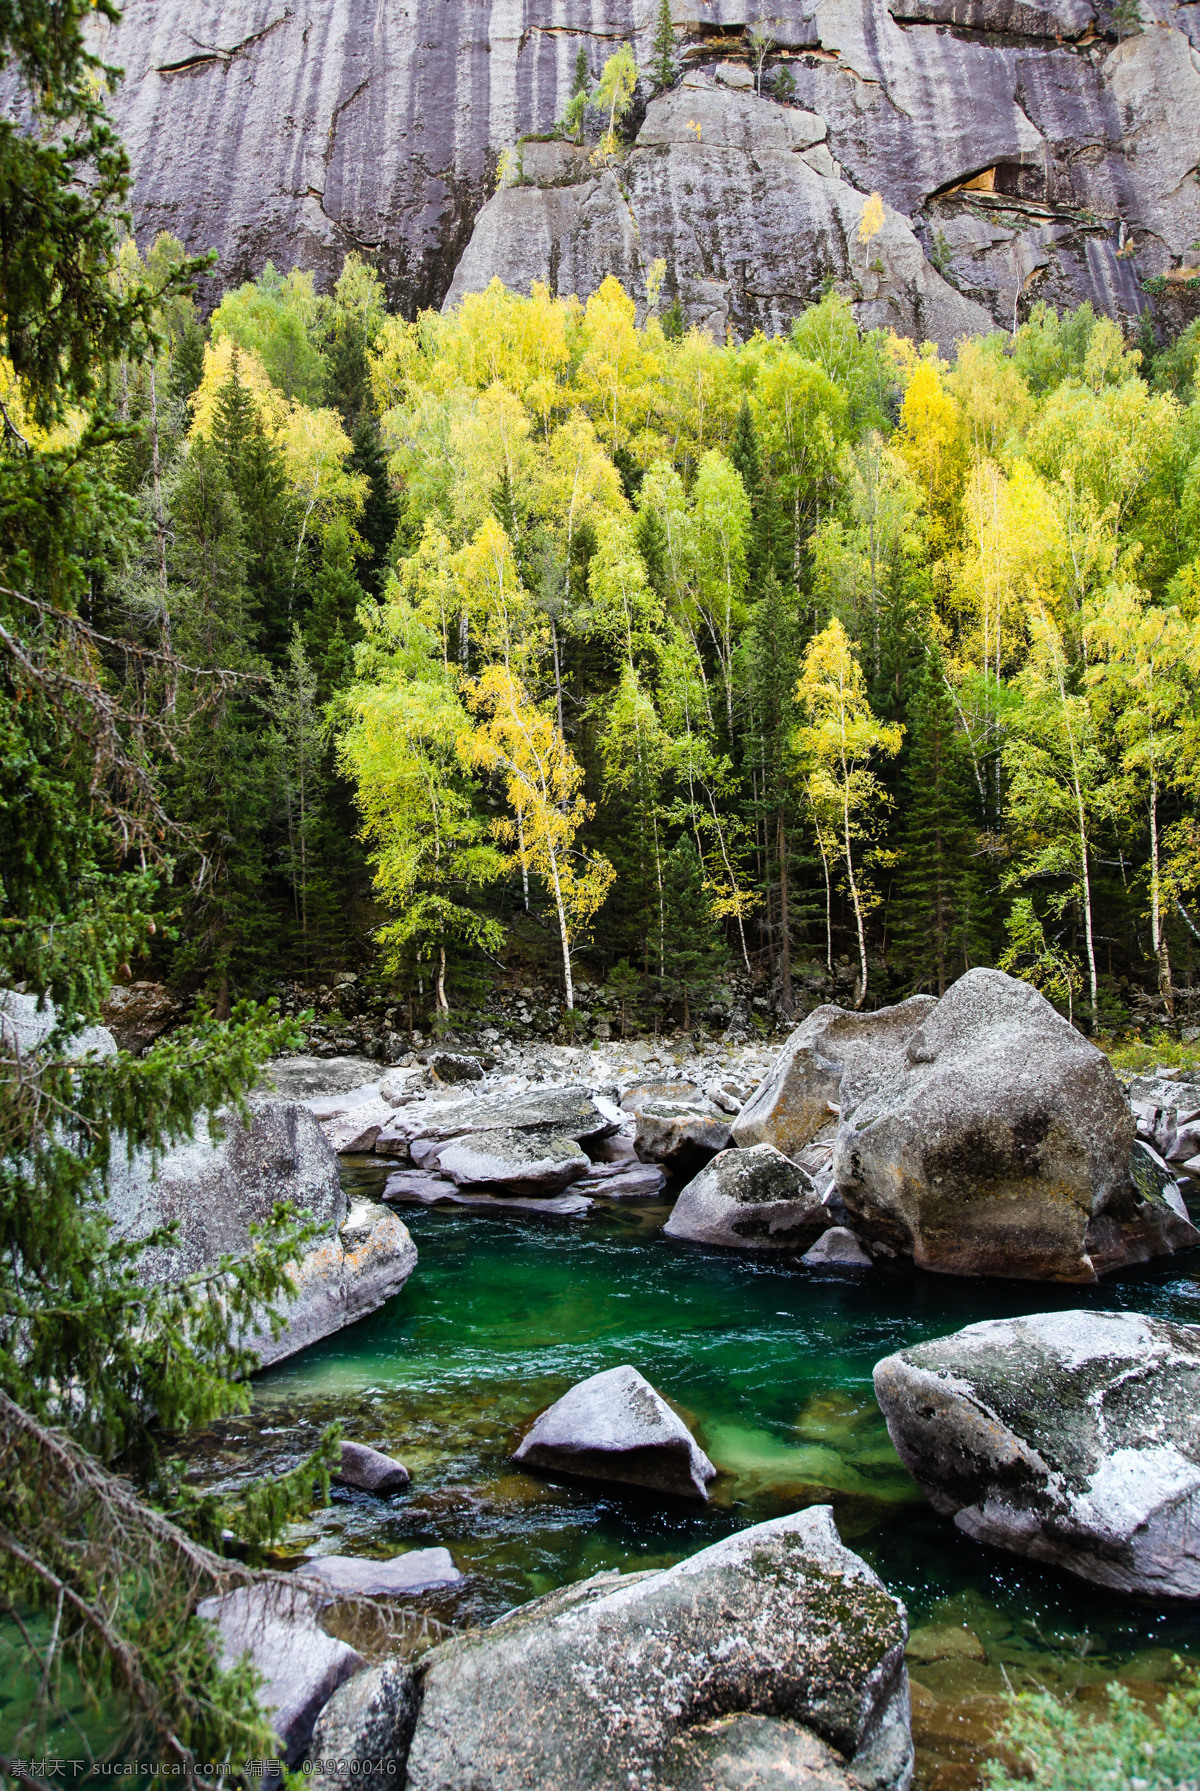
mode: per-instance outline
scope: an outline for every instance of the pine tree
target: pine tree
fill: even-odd
[[[245,613],[249,631],[246,638],[262,649],[275,666],[285,663],[291,633],[293,604],[291,543],[294,539],[293,510],[282,452],[268,437],[250,390],[238,375],[235,354],[232,376],[219,393],[212,434],[240,520],[241,545],[244,556]]]
[[[682,1001],[684,1030],[690,1030],[692,1006],[710,992],[727,966],[728,952],[713,912],[711,896],[705,887],[703,867],[691,836],[684,833],[664,861],[664,885],[666,936],[664,991],[670,1000]]]
[[[657,89],[662,91],[673,87],[677,76],[676,43],[671,14],[671,0],[660,0],[655,35],[652,46],[652,75]]]
[[[357,523],[357,531],[366,546],[366,552],[359,561],[357,575],[366,591],[377,597],[382,595],[400,518],[400,504],[391,484],[377,423],[373,417],[363,415],[355,426],[352,438],[353,452],[348,463],[351,471],[366,475],[370,483],[365,505]]]
[[[902,779],[903,844],[893,939],[898,952],[908,959],[917,988],[931,981],[940,997],[961,966],[964,970],[984,947],[976,944],[983,927],[971,856],[975,835],[971,774],[958,736],[955,707],[946,683],[944,660],[936,647],[929,651],[909,711],[909,747]]]
[[[571,92],[565,113],[564,125],[568,132],[578,140],[581,134],[590,88],[590,78],[586,52],[581,43],[576,53]]]

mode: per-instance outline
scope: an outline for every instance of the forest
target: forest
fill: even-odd
[[[86,616],[113,641],[174,650],[200,675],[178,691],[162,800],[190,843],[175,859],[154,957],[174,983],[226,1015],[238,995],[265,995],[282,967],[308,984],[343,964],[366,966],[427,1025],[486,1008],[489,988],[514,964],[555,983],[571,1026],[579,961],[646,1023],[721,1019],[722,983],[740,974],[789,1017],[803,977],[858,1006],[945,987],[971,965],[995,964],[1029,980],[1085,1026],[1107,1032],[1187,1017],[1200,867],[1196,609],[1200,599],[1200,412],[1193,385],[1199,326],[1160,346],[1148,319],[1135,347],[1087,305],[1063,317],[1037,303],[1014,334],[961,340],[952,359],[880,330],[864,335],[835,291],[797,319],[787,337],[720,344],[683,326],[656,266],[638,295],[609,279],[585,301],[488,287],[448,315],[388,316],[377,276],[352,255],[328,298],[298,269],[225,289],[203,323],[193,297],[177,292],[157,305],[155,347],[115,368],[120,434],[102,460],[129,509],[90,570]],[[130,288],[166,292],[184,250],[165,235],[145,255],[123,243],[116,277]],[[78,413],[41,432],[7,372],[12,422],[40,453],[86,427]],[[111,648],[113,682],[143,672]]]

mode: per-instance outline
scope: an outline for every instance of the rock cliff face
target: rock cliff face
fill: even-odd
[[[628,40],[647,69],[657,0],[413,0],[386,8],[367,0],[129,0],[121,26],[104,34],[102,53],[128,71],[114,107],[135,161],[138,236],[169,228],[192,248],[217,247],[223,284],[258,273],[265,261],[313,268],[327,285],[348,248],[370,256],[407,315],[478,287],[494,274],[526,290],[532,278],[584,296],[612,271],[643,301],[648,267],[666,261],[665,294],[716,334],[778,328],[833,278],[855,302],[860,319],[950,341],[959,331],[1008,324],[1039,296],[1063,305],[1086,299],[1129,320],[1145,306],[1144,280],[1165,276],[1168,294],[1186,292],[1200,255],[1200,5],[1143,0],[1144,29],[1118,43],[1109,0],[757,0],[673,0],[683,83],[655,100],[645,75],[632,138],[606,168],[592,163],[587,146],[526,142],[513,183],[491,197],[500,151],[549,131],[565,109],[578,47],[595,73],[614,46]],[[776,42],[766,75],[786,69],[794,89],[787,104],[755,94],[744,33],[761,13]],[[866,246],[856,236],[865,196],[875,190],[886,202],[884,229]]]

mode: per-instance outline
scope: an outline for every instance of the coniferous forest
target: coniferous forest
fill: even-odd
[[[1162,1050],[1200,1023],[1195,971],[1200,934],[1200,323],[1165,341],[1149,320],[1132,341],[1107,317],[1033,304],[1013,332],[960,340],[953,353],[856,326],[849,299],[832,289],[778,338],[720,342],[685,326],[657,263],[641,293],[608,279],[586,299],[490,286],[447,313],[396,314],[370,262],[350,254],[332,290],[270,264],[243,283],[165,234],[138,246],[131,233],[129,160],[103,108],[109,80],[84,31],[110,0],[32,0],[0,10],[0,61],[36,100],[36,123],[0,120],[0,988],[38,1011],[0,1033],[0,1645],[32,1736],[82,1711],[88,1756],[161,1761],[194,1780],[197,1764],[275,1754],[254,1665],[220,1657],[196,1602],[270,1579],[272,1541],[328,1494],[343,1439],[331,1423],[288,1469],[229,1492],[189,1480],[170,1440],[249,1409],[258,1348],[281,1331],[294,1265],[322,1228],[283,1201],[230,1253],[166,1282],[139,1266],[176,1231],[124,1232],[109,1221],[106,1180],[139,1153],[152,1166],[220,1111],[242,1117],[263,1063],[304,1048],[305,1003],[350,970],[416,1032],[468,1025],[518,984],[552,991],[558,1040],[586,1039],[588,997],[603,988],[624,1032],[719,1035],[737,998],[783,1026],[827,998],[864,1013],[991,965],[1033,985],[1080,1031],[1111,1044],[1146,1029]],[[138,977],[170,987],[180,1022],[144,1055],[88,1051],[112,988]],[[1057,1705],[1026,1716],[1052,1756]],[[1195,1691],[1166,1718],[1195,1739]],[[2,1753],[0,1778],[40,1782]]]

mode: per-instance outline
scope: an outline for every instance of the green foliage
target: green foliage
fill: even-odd
[[[321,403],[328,375],[319,344],[322,306],[315,294],[312,275],[295,269],[281,277],[269,261],[260,276],[227,294],[212,315],[210,327],[214,339],[224,334],[259,357],[273,383],[288,397],[309,405]]]
[[[1092,1713],[1044,1694],[1022,1694],[1016,1698],[1003,1737],[1005,1747],[1021,1764],[1020,1777],[995,1760],[985,1766],[984,1781],[989,1791],[1022,1791],[1030,1784],[1038,1791],[1109,1791],[1113,1787],[1136,1787],[1138,1791],[1180,1791],[1200,1776],[1200,1687],[1190,1675],[1156,1707],[1148,1710],[1127,1687],[1115,1681],[1108,1686],[1108,1711]]]
[[[684,833],[664,859],[665,930],[665,973],[661,982],[669,999],[682,1005],[682,1020],[685,1030],[691,1027],[694,1007],[715,987],[729,957],[714,916],[711,893],[706,889],[702,862],[692,837]]]
[[[659,4],[652,47],[651,74],[657,90],[664,91],[674,86],[678,70],[674,28],[672,20],[670,0],[659,0]]]

